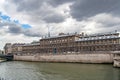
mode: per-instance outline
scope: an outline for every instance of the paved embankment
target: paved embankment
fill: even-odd
[[[101,54],[95,53],[97,54],[93,53],[95,54],[91,54],[87,53],[89,54],[73,54],[61,55],[63,54],[57,55],[39,55],[29,56],[31,55],[27,56],[28,55],[24,56],[20,56],[14,55],[14,60],[18,60],[29,61],[34,61],[49,62],[73,62],[88,63],[113,63],[113,54],[103,54],[99,53]]]

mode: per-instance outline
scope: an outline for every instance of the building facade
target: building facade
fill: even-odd
[[[6,43],[4,47],[4,52],[5,54],[12,53],[12,44],[10,43]]]
[[[105,33],[97,34],[87,35],[83,33],[79,34],[75,33],[71,34],[60,34],[57,36],[44,38],[40,39],[40,41],[34,43],[26,44],[11,44],[11,45],[12,46],[8,47],[9,46],[7,43],[4,48],[5,50],[6,55],[7,53],[11,53],[21,55],[27,55],[42,54],[40,55],[45,54],[72,54],[76,53],[78,54],[84,52],[88,52],[88,53],[96,51],[119,51],[120,49],[120,40],[119,33],[115,32],[110,32],[112,33]]]

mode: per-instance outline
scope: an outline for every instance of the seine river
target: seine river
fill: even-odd
[[[120,68],[113,68],[112,64],[86,64],[70,63],[48,63],[32,62],[28,62],[16,61],[12,61],[10,62],[6,62],[0,63],[0,80],[120,80]]]

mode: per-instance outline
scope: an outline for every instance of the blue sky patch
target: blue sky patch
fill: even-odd
[[[27,29],[31,28],[32,27],[28,24],[22,24],[19,22],[20,21],[16,19],[12,20],[10,19],[12,18],[6,15],[2,14],[2,12],[0,12],[0,19],[4,20],[2,21],[12,22],[10,23],[20,24],[22,28]]]
[[[0,19],[2,19],[4,21],[11,22],[16,24],[20,24],[22,28],[27,29],[32,27],[28,24],[22,24],[18,21],[20,20],[15,19],[17,20],[13,19],[15,20],[11,20],[11,17],[10,17],[6,15],[2,14],[2,12],[0,12]]]
[[[22,27],[25,29],[31,28],[32,27],[28,24],[22,24]]]
[[[17,20],[14,20],[12,21],[16,23],[19,24],[19,21]]]
[[[0,15],[1,19],[6,21],[10,21],[8,22],[12,21],[9,19],[12,19],[8,16],[4,15]]]

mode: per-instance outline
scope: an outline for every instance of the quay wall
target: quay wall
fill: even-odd
[[[64,54],[54,55],[31,55],[27,56],[29,55],[25,55],[19,56],[21,55],[14,55],[14,60],[27,61],[33,61],[48,62],[72,62],[87,63],[113,63],[113,54],[109,53],[111,54],[106,54],[102,53],[98,54],[98,53],[91,54],[87,53],[88,54],[84,53],[86,54],[70,54],[62,55]]]
[[[114,58],[114,62],[113,66],[116,67],[120,67],[120,53],[116,54],[115,53],[113,60]]]

